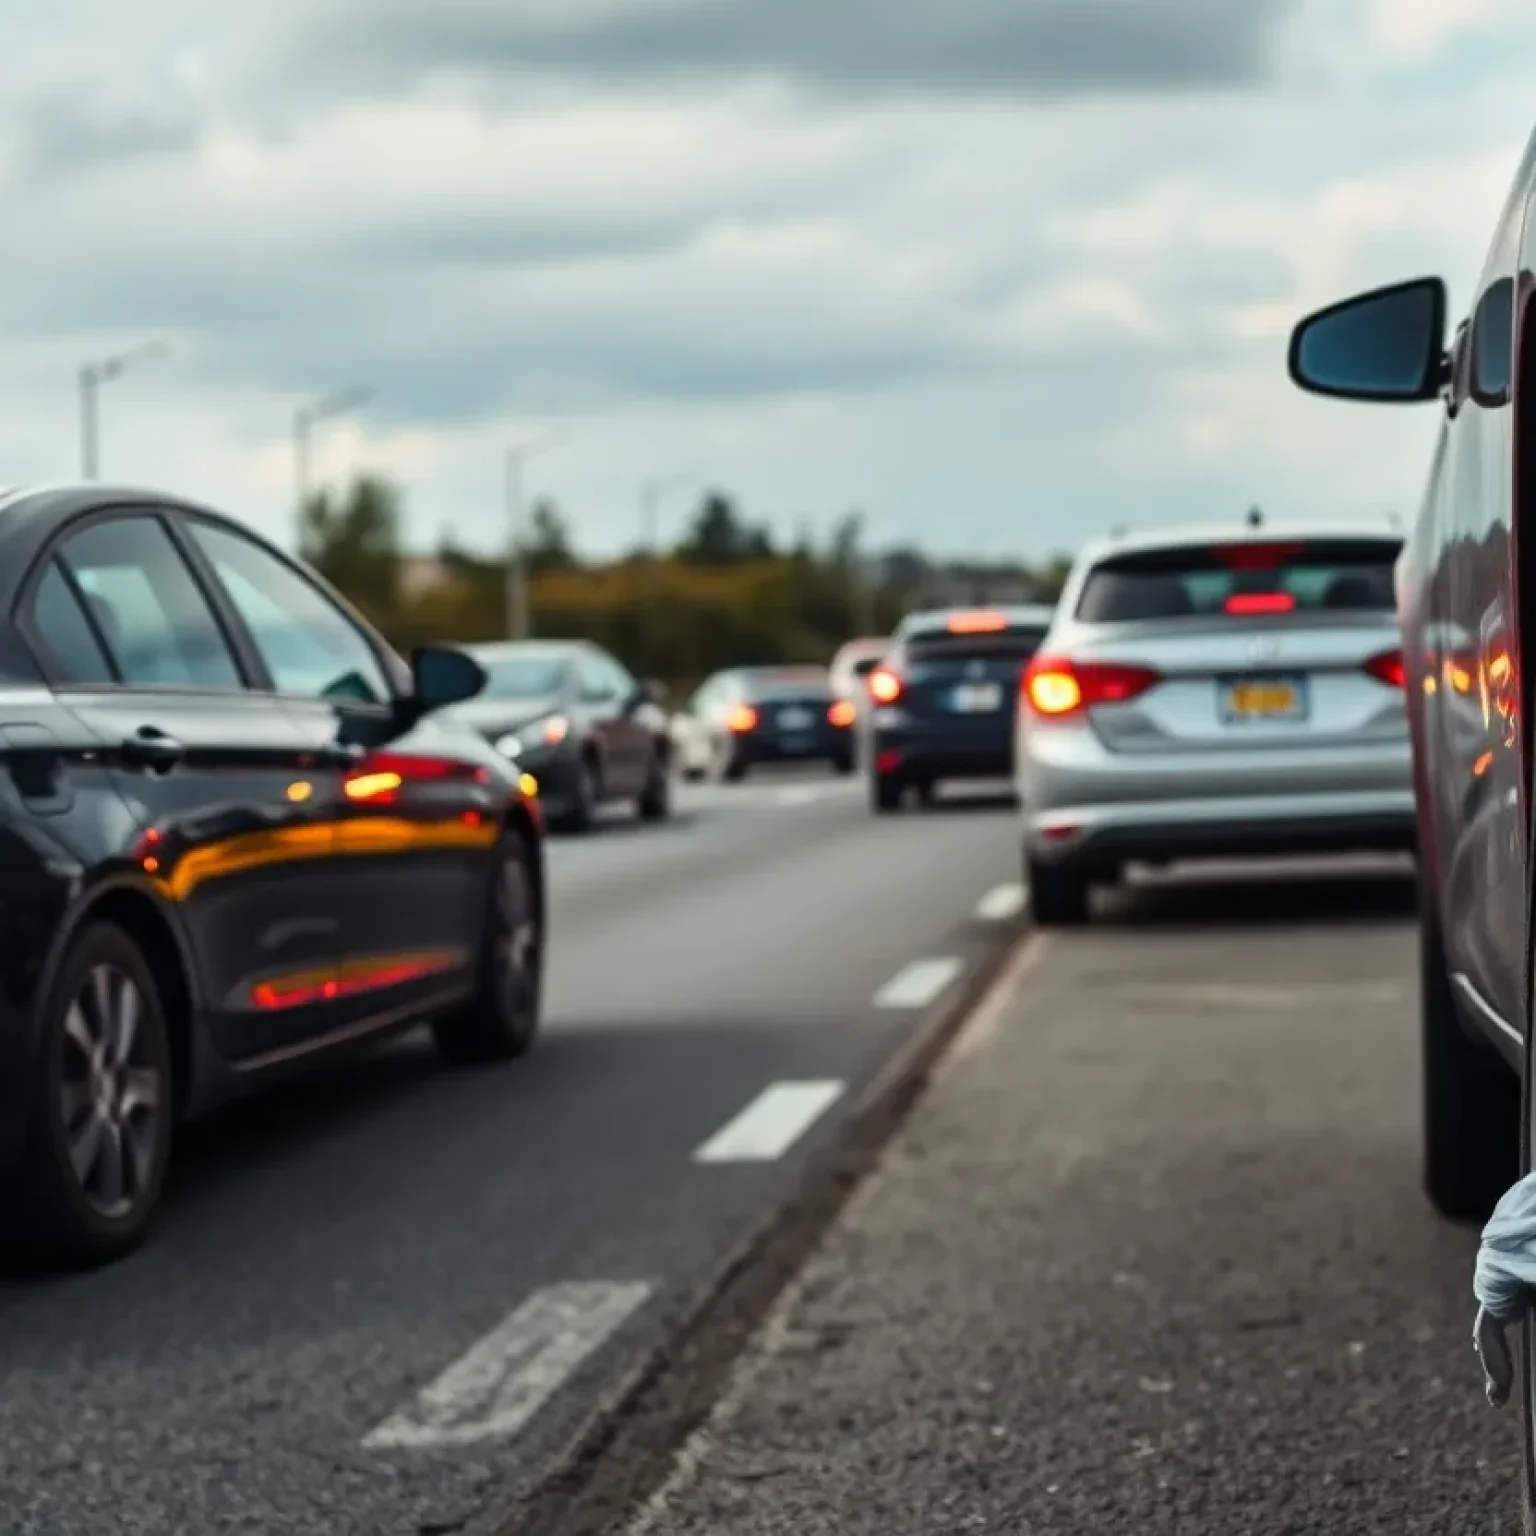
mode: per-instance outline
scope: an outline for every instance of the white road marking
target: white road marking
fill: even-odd
[[[779,1158],[844,1091],[844,1083],[835,1080],[777,1082],[764,1089],[754,1100],[694,1152],[694,1162],[711,1163],[770,1161]]]
[[[512,1437],[522,1430],[571,1376],[654,1292],[653,1282],[566,1282],[541,1288],[418,1394],[414,1402],[376,1427],[361,1443],[368,1450],[447,1448]]]
[[[1004,921],[1017,916],[1023,909],[1025,901],[1025,890],[1021,884],[1006,884],[997,887],[987,893],[978,904],[975,910],[976,918],[985,921]]]
[[[889,980],[875,995],[874,1006],[885,1008],[922,1008],[933,1002],[951,983],[961,971],[961,961],[953,956],[920,960],[911,963]]]

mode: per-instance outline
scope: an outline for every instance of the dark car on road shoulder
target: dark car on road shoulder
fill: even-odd
[[[1438,402],[1441,421],[1421,508],[1395,575],[1410,716],[1420,864],[1421,1025],[1424,1177],[1432,1204],[1447,1216],[1481,1219],[1531,1162],[1529,1050],[1532,1002],[1532,685],[1536,673],[1536,488],[1536,222],[1536,142],[1533,137],[1502,213],[1466,320],[1447,338],[1447,288],[1440,278],[1422,278],[1366,292],[1315,313],[1296,326],[1288,353],[1294,382],[1315,393],[1375,402]],[[1532,1327],[1526,1324],[1524,1390],[1527,1504],[1531,1493]]]
[[[885,659],[866,678],[871,706],[864,716],[871,807],[879,813],[897,811],[910,790],[929,802],[942,781],[1009,777],[1013,769],[1015,713],[1021,674],[1049,629],[1054,609],[1043,604],[1000,608],[954,608],[909,614],[898,626]]]
[[[441,1052],[452,1061],[507,1059],[529,1049],[538,1027],[545,903],[541,820],[506,759],[437,712],[475,695],[485,677],[471,657],[449,647],[423,647],[409,666],[317,575],[226,517],[164,495],[93,487],[0,495],[0,1178],[7,1216],[74,1259],[103,1260],[125,1252],[144,1236],[161,1195],[175,1124],[230,1097],[417,1022],[431,1022]]]
[[[591,642],[536,640],[477,645],[466,648],[488,674],[485,688],[473,701],[454,710],[454,718],[478,731],[503,755],[536,780],[539,800],[552,824],[575,832],[587,829],[600,805],[632,801],[642,820],[665,820],[671,809],[671,744],[661,685],[637,681],[613,656]]]

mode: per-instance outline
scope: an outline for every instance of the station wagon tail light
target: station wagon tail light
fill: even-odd
[[[490,774],[485,768],[453,758],[379,752],[366,755],[356,767],[346,775],[343,786],[344,793],[348,799],[358,803],[389,803],[396,799],[403,788],[414,783],[459,783],[490,784]]]
[[[949,616],[946,626],[949,633],[961,635],[997,633],[1007,629],[1007,616],[996,612],[967,610]]]
[[[1388,686],[1400,689],[1405,687],[1405,668],[1401,650],[1393,649],[1371,657],[1364,665],[1364,670],[1379,681]]]
[[[1297,605],[1295,595],[1285,592],[1265,592],[1261,593],[1237,593],[1228,597],[1223,605],[1225,614],[1236,616],[1258,616],[1293,612]]]
[[[1047,719],[1065,718],[1101,704],[1126,702],[1140,695],[1159,681],[1159,674],[1153,669],[1127,664],[1096,662],[1074,662],[1062,656],[1035,656],[1027,666],[1021,679],[1023,699],[1034,714]]]
[[[887,705],[895,703],[901,695],[903,686],[900,676],[892,669],[886,666],[879,666],[868,675],[868,688],[872,699],[878,704]]]
[[[732,733],[743,734],[753,731],[758,725],[758,712],[751,705],[739,704],[731,708],[726,715],[726,726]]]
[[[856,706],[850,701],[845,699],[834,702],[828,709],[828,720],[834,727],[849,727],[855,723],[857,716]]]

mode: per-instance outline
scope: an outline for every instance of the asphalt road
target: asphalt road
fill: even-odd
[[[546,1035],[530,1059],[495,1071],[448,1072],[414,1036],[306,1086],[240,1107],[186,1134],[160,1229],[148,1249],[107,1271],[68,1277],[5,1271],[0,1286],[0,1533],[93,1533],[326,1532],[328,1536],[468,1530],[494,1512],[507,1489],[559,1447],[643,1348],[669,1328],[686,1296],[789,1187],[796,1168],[932,1005],[1002,944],[1018,893],[1013,811],[997,800],[878,820],[868,813],[859,783],[814,776],[681,791],[676,820],[653,828],[616,821],[579,840],[551,839],[553,914]]]
[[[976,1013],[936,1084],[739,1365],[711,1425],[688,1446],[665,1493],[630,1530],[630,1536],[923,1536],[938,1532],[1138,1532],[1185,1536],[1446,1533],[1450,1536],[1513,1536],[1518,1529],[1518,1417],[1487,1408],[1470,1339],[1475,1230],[1434,1218],[1419,1189],[1415,947],[1412,884],[1378,863],[1187,877],[1116,897],[1092,929],[1032,936],[1018,955],[1015,991]]]

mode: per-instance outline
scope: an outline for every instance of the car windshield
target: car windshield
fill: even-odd
[[[566,669],[564,658],[544,656],[520,656],[482,657],[478,658],[489,679],[482,696],[487,698],[528,699],[547,697],[560,692]]]
[[[1136,551],[1108,558],[1090,572],[1077,605],[1076,618],[1088,623],[1119,623],[1219,616],[1237,619],[1327,612],[1385,614],[1395,610],[1393,566],[1402,546],[1399,539],[1318,539],[1268,542],[1238,541],[1228,545],[1180,546]]]

